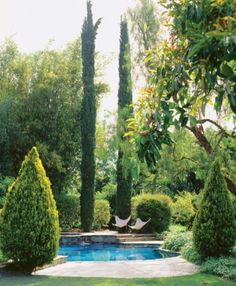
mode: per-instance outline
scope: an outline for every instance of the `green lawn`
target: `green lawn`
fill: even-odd
[[[151,286],[208,286],[206,285],[214,286],[235,286],[236,283],[223,280],[214,276],[209,275],[205,274],[196,274],[196,275],[173,278],[146,279],[126,279],[94,278],[84,278],[70,277],[66,278],[58,277],[37,277],[33,276],[29,277],[18,277],[0,278],[0,285],[3,286],[97,286],[95,285],[104,286],[140,286],[144,285]]]

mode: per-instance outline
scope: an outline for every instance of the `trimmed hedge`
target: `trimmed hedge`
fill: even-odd
[[[5,203],[2,212],[2,220],[0,233],[1,237],[1,248],[4,256],[9,259],[12,259],[14,263],[18,265],[22,270],[31,272],[36,267],[51,262],[57,254],[59,243],[59,226],[58,213],[51,189],[50,182],[46,174],[36,148],[34,146],[23,162],[17,178],[13,184],[8,190]]]
[[[151,233],[155,232],[160,233],[168,229],[171,219],[171,208],[170,206],[171,200],[168,196],[161,194],[154,195],[148,194],[143,194],[133,198],[132,203],[133,203],[132,212],[134,215],[133,217],[137,218],[138,217],[145,221],[151,218],[150,222],[146,224],[142,230],[142,232]]]
[[[60,194],[55,195],[56,202],[59,213],[59,217],[60,227],[65,231],[72,229],[73,227],[77,227],[81,224],[80,217],[80,199],[79,195],[73,194],[64,193],[60,193]]]

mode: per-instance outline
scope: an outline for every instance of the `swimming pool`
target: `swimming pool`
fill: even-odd
[[[63,255],[68,256],[68,261],[112,261],[133,260],[150,260],[171,257],[178,256],[178,254],[159,250],[156,246],[136,246],[116,244],[99,244],[94,243],[90,244],[86,244],[65,246],[61,246],[59,250],[59,255]]]

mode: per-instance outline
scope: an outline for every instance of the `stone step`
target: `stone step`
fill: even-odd
[[[122,242],[126,242],[141,241],[155,241],[156,239],[155,235],[154,237],[131,237],[121,238],[117,238],[117,241]]]
[[[128,234],[117,234],[116,236],[119,238],[134,237],[155,237],[155,234],[137,234],[133,233],[135,234],[131,233],[126,233]]]

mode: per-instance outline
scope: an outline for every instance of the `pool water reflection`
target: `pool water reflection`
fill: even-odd
[[[111,261],[134,260],[150,260],[176,256],[179,254],[169,252],[165,252],[161,251],[156,247],[148,247],[126,246],[118,244],[98,244],[94,243],[92,244],[86,244],[66,246],[61,246],[59,251],[59,255],[64,255],[68,256],[68,261]]]

